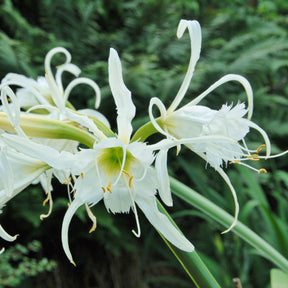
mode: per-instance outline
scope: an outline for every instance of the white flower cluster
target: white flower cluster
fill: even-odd
[[[249,150],[244,140],[251,127],[262,133],[266,147],[266,157],[270,156],[270,143],[266,133],[251,120],[253,105],[253,95],[249,82],[240,75],[226,75],[189,103],[177,109],[188,89],[201,49],[201,28],[197,21],[180,20],[177,33],[179,39],[187,28],[191,39],[191,57],[187,73],[178,93],[167,110],[159,98],[151,98],[149,108],[149,114],[152,125],[151,133],[160,132],[166,138],[157,143],[145,143],[146,137],[141,137],[141,128],[137,131],[139,138],[132,137],[132,121],[137,113],[130,92],[124,84],[120,59],[116,51],[111,48],[108,62],[109,66],[109,82],[113,97],[117,107],[117,133],[112,132],[105,116],[93,109],[75,110],[68,100],[71,90],[77,85],[83,84],[91,86],[96,96],[95,109],[100,105],[100,90],[96,83],[89,79],[78,77],[81,71],[77,66],[71,63],[71,54],[64,48],[58,47],[49,51],[45,59],[46,76],[33,80],[21,75],[9,73],[1,82],[0,128],[0,210],[11,199],[31,184],[40,182],[47,195],[45,202],[51,203],[48,214],[39,216],[43,219],[51,213],[53,204],[51,179],[55,177],[69,188],[69,207],[64,218],[62,228],[62,243],[65,252],[70,261],[74,263],[68,244],[68,228],[73,215],[81,205],[85,205],[89,216],[93,222],[92,231],[96,229],[96,219],[90,208],[103,200],[108,212],[117,213],[129,213],[131,209],[135,216],[137,230],[132,232],[140,238],[140,226],[136,208],[140,208],[152,225],[172,244],[185,251],[193,251],[194,247],[174,226],[167,217],[157,209],[156,192],[167,206],[173,206],[167,170],[167,153],[170,148],[184,145],[197,154],[213,167],[223,178],[229,186],[235,201],[235,221],[228,230],[236,224],[238,209],[236,193],[228,177],[221,167],[230,162],[242,164],[244,160],[259,158],[258,151]],[[218,111],[197,104],[214,89],[229,81],[238,81],[245,89],[248,99],[248,110],[242,102],[234,106],[225,104]],[[58,53],[64,54],[66,60],[64,64],[56,67],[55,77],[51,68],[51,59]],[[64,88],[62,82],[62,72],[70,73],[76,77]],[[9,242],[15,240],[16,236],[12,237],[0,226],[0,236]],[[152,111],[154,105],[160,110],[160,117],[155,118]],[[79,148],[79,143],[85,144],[87,148]],[[14,92],[10,86],[20,87]],[[248,119],[243,118],[248,111]]]

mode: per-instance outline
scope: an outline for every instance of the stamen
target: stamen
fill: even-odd
[[[111,190],[112,182],[113,181],[110,181],[107,187],[106,187],[109,192],[112,193],[112,188]]]
[[[129,184],[128,184],[131,189],[132,186],[132,179],[135,177],[133,176],[127,171],[123,169],[122,172],[128,176],[129,178]]]
[[[267,170],[264,168],[262,168],[257,171],[259,175],[261,172],[266,173],[267,173]]]
[[[102,185],[101,187],[103,191],[104,194],[106,191],[106,190]]]
[[[132,185],[132,180],[134,176],[131,176],[129,179],[129,186],[131,189]]]
[[[81,178],[84,179],[84,174],[85,173],[81,172]]]
[[[247,158],[248,159],[252,161],[258,161],[261,159],[257,158],[260,156],[257,154],[251,154],[253,155],[248,155]]]
[[[53,206],[53,202],[51,190],[50,189],[46,191],[47,197],[43,202],[43,205],[44,207],[49,200],[49,209],[47,214],[42,214],[40,215],[40,219],[43,220],[45,218],[49,217],[52,211]]]
[[[261,148],[263,148],[267,145],[263,144],[261,145],[260,145],[256,151],[257,153],[261,152],[259,151],[263,149]]]
[[[64,184],[69,185],[71,182],[71,178],[70,176],[68,180],[64,182]]]
[[[89,229],[89,233],[93,233],[91,232],[95,231],[97,224],[95,215],[93,214],[87,203],[85,203],[86,210],[89,217],[93,223],[93,224],[90,230]]]

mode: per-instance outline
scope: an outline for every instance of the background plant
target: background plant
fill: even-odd
[[[229,73],[237,73],[246,77],[252,85],[254,91],[255,109],[253,120],[267,131],[271,139],[274,153],[287,149],[288,124],[287,120],[288,92],[287,88],[288,74],[287,68],[288,56],[287,17],[288,5],[279,1],[182,1],[162,0],[98,1],[78,0],[53,1],[45,0],[36,1],[4,0],[0,8],[0,78],[11,72],[21,73],[34,78],[43,74],[43,57],[53,47],[62,45],[73,54],[73,62],[82,68],[82,75],[93,79],[100,85],[102,94],[101,112],[111,116],[110,121],[115,126],[115,108],[107,98],[112,96],[108,86],[107,61],[110,46],[118,49],[123,65],[125,83],[132,92],[138,115],[135,129],[144,123],[150,98],[156,96],[166,103],[170,103],[178,90],[187,69],[190,48],[187,34],[179,41],[176,37],[176,27],[181,18],[196,19],[201,23],[203,34],[202,52],[186,100],[192,99],[222,76]],[[78,287],[142,287],[191,287],[189,280],[157,235],[142,216],[141,222],[147,226],[140,241],[122,232],[133,225],[133,219],[124,215],[107,217],[102,206],[97,206],[93,211],[97,217],[99,226],[94,234],[88,235],[89,226],[85,214],[80,211],[71,228],[71,249],[77,250],[79,262],[76,270],[67,263],[60,246],[60,225],[67,205],[65,192],[55,182],[54,186],[56,201],[53,214],[41,223],[38,216],[47,208],[41,206],[44,196],[38,187],[23,192],[5,208],[1,220],[9,232],[21,234],[16,242],[26,245],[33,239],[38,239],[43,245],[43,257],[57,260],[56,274],[50,274],[52,280],[40,287],[49,287],[57,285]],[[232,233],[221,235],[223,227],[174,196],[174,208],[170,211],[181,228],[194,244],[219,282],[224,287],[232,287],[232,277],[239,276],[244,287],[267,287],[269,282],[269,270],[274,266],[256,254],[254,250]],[[287,189],[288,183],[287,158],[260,163],[270,172],[266,175],[258,175],[242,167],[230,166],[228,173],[238,193],[240,205],[240,219],[287,257]],[[233,213],[233,202],[227,187],[211,168],[183,148],[181,152],[185,157],[177,158],[171,153],[170,173],[226,210]],[[241,87],[232,83],[219,88],[202,103],[217,110],[225,102],[246,101]],[[90,89],[74,89],[71,101],[78,107],[93,106]],[[256,136],[250,139],[256,148],[261,144]]]

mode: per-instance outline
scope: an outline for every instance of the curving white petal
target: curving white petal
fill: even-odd
[[[184,20],[182,19],[178,25],[177,36],[178,38],[182,37],[182,36],[187,27],[188,28],[191,44],[191,54],[188,69],[182,84],[175,98],[167,111],[168,115],[169,114],[174,111],[178,106],[184,97],[187,91],[194,73],[195,67],[200,55],[202,40],[201,27],[198,21],[194,20],[192,21]]]
[[[94,81],[88,78],[82,77],[79,78],[75,79],[69,83],[70,84],[66,87],[63,98],[64,98],[65,104],[66,102],[67,101],[71,91],[74,87],[80,84],[84,84],[88,85],[94,89],[96,97],[95,106],[96,110],[98,108],[100,104],[100,100],[101,94],[99,87]]]
[[[59,152],[55,149],[46,145],[41,144],[24,138],[16,135],[8,134],[1,134],[1,140],[6,143],[9,147],[13,148],[21,153],[22,153],[33,158],[38,159],[46,163],[51,167],[61,170],[68,170],[72,168],[74,164],[73,164],[75,160],[75,156],[71,153],[64,151]]]
[[[7,241],[11,242],[14,241],[17,237],[17,235],[13,236],[12,236],[5,231],[1,224],[0,225],[0,237]]]
[[[186,239],[175,227],[170,221],[167,216],[163,214],[158,210],[155,197],[144,197],[141,195],[137,195],[135,201],[139,207],[143,212],[149,221],[165,238],[175,246],[184,251],[191,252],[194,250],[194,247],[189,240]]]
[[[6,154],[6,147],[0,147],[0,174],[2,179],[4,191],[6,191],[6,195],[9,197],[11,196],[13,192],[14,176],[13,171]],[[1,184],[0,187],[1,189]]]
[[[81,69],[77,66],[75,64],[69,63],[64,64],[59,66],[57,66],[57,70],[55,75],[55,79],[58,87],[62,94],[64,93],[64,91],[62,81],[62,75],[64,71],[69,72],[75,76],[78,77],[81,72]]]
[[[225,83],[232,81],[236,81],[240,83],[244,88],[247,96],[248,102],[248,119],[251,119],[253,112],[253,91],[251,86],[248,80],[244,77],[240,75],[234,74],[227,74],[221,78],[213,84],[206,90],[190,102],[183,107],[187,106],[196,105],[204,98],[210,93],[218,87]]]
[[[135,115],[136,109],[132,101],[131,97],[131,93],[125,85],[123,80],[121,63],[118,54],[114,48],[110,48],[110,52],[108,64],[109,66],[109,82],[110,86],[117,108],[118,117],[117,115],[118,134],[120,138],[124,144],[128,144],[129,142],[132,131],[132,127],[131,122]]]
[[[170,184],[169,177],[167,169],[167,157],[168,149],[161,149],[158,153],[156,158],[155,165],[159,186],[158,188],[159,194],[163,202],[168,206],[173,206],[173,202],[170,188]]]
[[[83,109],[77,110],[78,113],[93,117],[99,120],[105,124],[108,128],[111,128],[111,126],[107,118],[101,113],[93,109],[90,109],[86,108],[88,109]]]
[[[70,205],[68,209],[65,214],[62,225],[61,234],[62,245],[65,253],[67,257],[70,261],[72,264],[76,266],[75,262],[73,260],[70,250],[68,240],[68,234],[69,226],[73,216],[76,212],[78,208],[84,204],[82,201],[75,199]]]

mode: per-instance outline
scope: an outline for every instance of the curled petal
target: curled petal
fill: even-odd
[[[62,81],[62,75],[64,71],[70,72],[72,74],[77,77],[78,77],[81,72],[81,69],[77,66],[71,63],[66,63],[68,64],[64,64],[57,67],[56,75],[55,76],[57,85],[62,94],[64,93],[64,91]]]
[[[83,202],[75,199],[70,205],[64,217],[62,227],[61,233],[62,245],[65,253],[67,257],[74,266],[76,266],[75,262],[73,260],[72,255],[70,251],[68,240],[68,232],[70,223],[73,216],[76,212],[79,207],[84,204]]]
[[[190,84],[195,68],[197,62],[200,56],[201,47],[202,39],[201,28],[200,24],[196,21],[181,20],[178,26],[177,35],[178,38],[182,37],[182,36],[187,27],[189,32],[191,43],[191,54],[188,69],[183,82],[174,100],[168,110],[168,114],[174,111],[178,106],[182,100],[186,93]]]
[[[124,144],[128,144],[129,142],[132,131],[132,127],[131,122],[135,115],[136,110],[131,98],[131,92],[127,88],[124,83],[122,73],[122,68],[120,60],[118,54],[116,50],[110,47],[110,52],[108,64],[109,66],[109,82],[110,86],[117,108],[117,112],[118,116],[117,117],[118,133],[120,138]]]
[[[259,132],[262,136],[265,142],[266,152],[266,157],[268,158],[270,156],[271,150],[271,144],[269,138],[267,134],[263,129],[253,122],[248,120],[246,121],[249,121],[248,125],[252,128],[253,128]]]
[[[1,224],[0,227],[0,237],[7,241],[11,242],[15,240],[16,239],[18,235],[12,236],[6,232],[2,226]]]
[[[64,94],[64,101],[66,102],[72,89],[76,86],[80,84],[85,84],[90,86],[94,89],[96,96],[95,108],[98,108],[100,104],[100,97],[101,95],[99,87],[94,81],[88,78],[81,77],[81,78],[74,79],[74,80],[70,82],[68,86],[66,88]]]
[[[135,199],[137,204],[143,212],[151,224],[170,242],[175,246],[184,251],[191,252],[194,250],[194,246],[180,233],[170,221],[167,216],[163,214],[158,210],[155,197],[144,198],[140,196]]]
[[[235,209],[234,216],[234,220],[231,224],[229,228],[222,232],[222,234],[229,232],[237,223],[239,211],[239,205],[236,192],[233,186],[232,185],[230,180],[226,173],[223,171],[224,170],[220,168],[216,170],[224,180],[229,187],[233,197],[234,201]]]
[[[227,82],[234,81],[236,81],[240,83],[244,88],[247,96],[248,102],[248,119],[251,119],[253,112],[253,91],[251,86],[248,80],[244,77],[240,75],[234,74],[229,74],[224,76],[217,81],[213,84],[206,90],[186,105],[183,107],[187,106],[196,105],[204,98],[210,93],[218,87]]]
[[[49,103],[41,93],[36,89],[35,88],[38,84],[35,80],[27,78],[25,76],[14,73],[8,73],[2,81],[3,84],[8,85],[16,85],[28,90],[29,92],[33,94],[38,101],[38,102],[42,104],[49,105]]]
[[[20,120],[20,107],[16,96],[10,87],[5,85],[1,85],[1,98],[3,105],[4,111],[7,115],[11,124],[18,134],[26,138],[26,136],[19,124]],[[7,95],[10,99],[11,103],[8,103]]]

